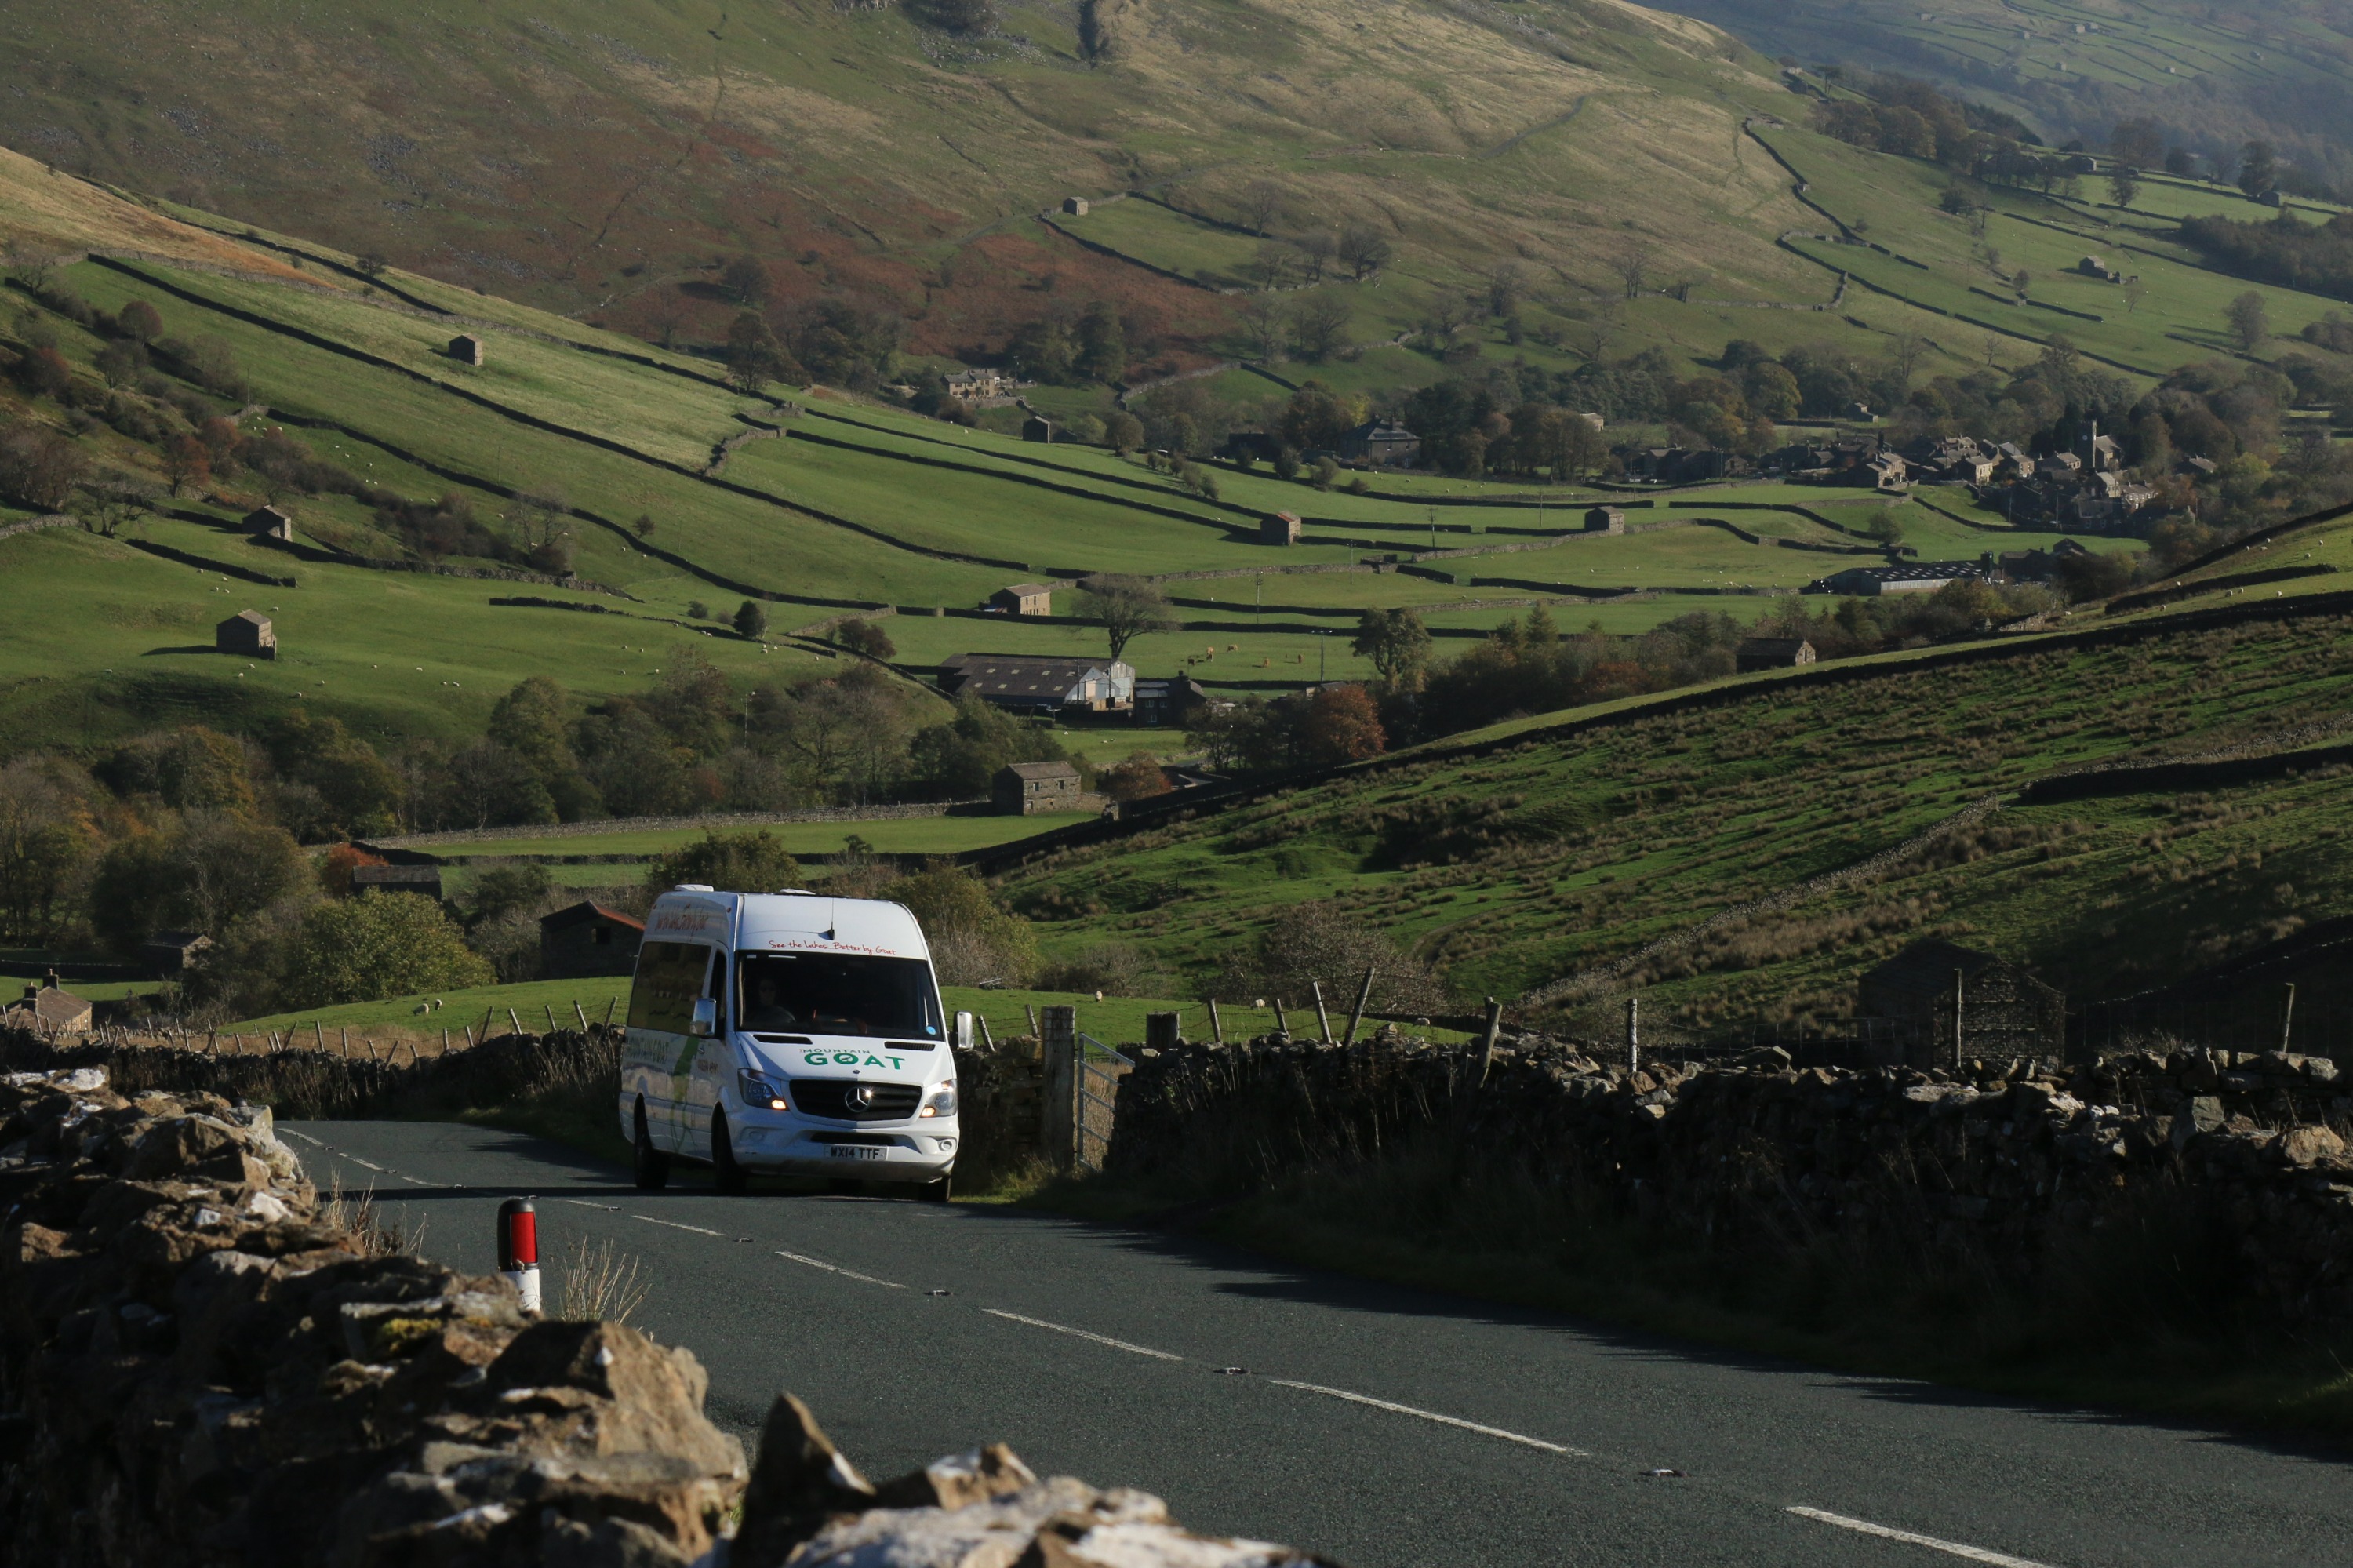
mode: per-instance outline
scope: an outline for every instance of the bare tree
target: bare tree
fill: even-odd
[[[1618,308],[1613,305],[1585,312],[1577,319],[1572,334],[1577,350],[1589,360],[1598,364],[1603,360],[1609,345],[1618,338],[1623,328],[1623,319]]]
[[[1082,580],[1079,602],[1080,615],[1103,626],[1106,632],[1112,659],[1119,660],[1131,641],[1139,634],[1176,630],[1179,623],[1170,609],[1165,592],[1156,585],[1134,577],[1101,573]]]
[[[1395,254],[1393,243],[1377,230],[1363,224],[1349,227],[1340,237],[1335,252],[1338,260],[1350,269],[1352,276],[1360,281],[1371,277],[1389,263]]]
[[[1921,363],[1927,354],[1929,346],[1926,339],[1916,334],[1906,333],[1896,336],[1889,350],[1889,358],[1904,387],[1908,390]]]
[[[1297,258],[1292,248],[1281,241],[1270,240],[1260,246],[1245,270],[1262,291],[1272,291],[1282,288],[1289,281]]]
[[[1261,179],[1251,182],[1241,194],[1240,207],[1245,227],[1261,236],[1271,237],[1274,224],[1281,219],[1288,207],[1288,193],[1279,185],[1270,180]]]
[[[1637,298],[1642,291],[1655,249],[1650,241],[1636,236],[1628,236],[1614,251],[1610,259],[1610,265],[1620,280],[1626,299]]]
[[[1271,360],[1282,357],[1289,340],[1290,312],[1284,304],[1267,295],[1246,296],[1238,309],[1246,339],[1257,357]]]
[[[1313,230],[1295,238],[1293,244],[1303,264],[1309,285],[1322,282],[1334,259],[1337,244],[1336,238],[1326,231]]]
[[[1352,315],[1348,301],[1329,291],[1314,293],[1301,301],[1293,315],[1293,341],[1299,356],[1309,361],[1322,361],[1342,347]]]

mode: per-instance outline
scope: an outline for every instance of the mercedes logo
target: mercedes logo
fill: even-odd
[[[852,1092],[852,1099],[855,1105],[860,1108],[871,1108],[875,1102],[876,1097],[875,1086],[869,1085],[860,1085]]]

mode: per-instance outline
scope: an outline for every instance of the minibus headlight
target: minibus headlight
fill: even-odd
[[[790,1108],[783,1089],[759,1073],[747,1069],[739,1071],[739,1092],[744,1104],[750,1108],[783,1111]]]
[[[954,1080],[947,1080],[932,1090],[918,1113],[919,1118],[955,1116],[956,1108],[955,1085]]]

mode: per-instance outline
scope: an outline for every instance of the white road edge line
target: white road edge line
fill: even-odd
[[[705,1228],[641,1214],[632,1214],[633,1218],[656,1224],[714,1237],[722,1237],[722,1233]]]
[[[1462,1429],[1567,1457],[1591,1457],[1588,1451],[1546,1441],[1500,1428],[1335,1388],[1270,1376],[1262,1381],[1281,1386],[1304,1391]]]
[[[779,1250],[776,1253],[777,1256],[845,1277],[890,1288],[904,1288],[903,1285],[851,1270],[799,1254]]]
[[[443,1184],[399,1173],[398,1179],[403,1181],[421,1187],[436,1188]]]
[[[281,1129],[286,1135],[301,1140],[320,1149],[326,1149],[331,1147],[317,1138],[289,1128]]]
[[[352,1163],[379,1173],[391,1174],[385,1168],[347,1153],[340,1156]]]
[[[1807,1507],[1787,1507],[1787,1512],[1851,1531],[1927,1548],[1968,1560],[2002,1568],[2051,1568],[2047,1563],[1936,1538]]]
[[[617,1207],[582,1200],[561,1200],[570,1205],[587,1207],[599,1212],[617,1212]]]
[[[1135,1344],[1071,1327],[1057,1324],[1012,1312],[993,1308],[982,1308],[985,1313],[1006,1319],[1084,1340],[1125,1351],[1171,1361],[1183,1361],[1185,1358],[1176,1354]]]

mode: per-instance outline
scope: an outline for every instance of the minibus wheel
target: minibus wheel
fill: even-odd
[[[670,1159],[655,1149],[651,1140],[645,1107],[641,1099],[636,1104],[634,1120],[634,1181],[637,1188],[645,1191],[659,1191],[667,1186],[670,1173]]]
[[[918,1192],[919,1201],[944,1203],[951,1200],[951,1176],[944,1175],[930,1182],[923,1184]]]
[[[732,1194],[746,1192],[748,1175],[733,1155],[732,1141],[723,1112],[714,1112],[711,1136],[711,1148],[715,1186],[719,1192]]]

